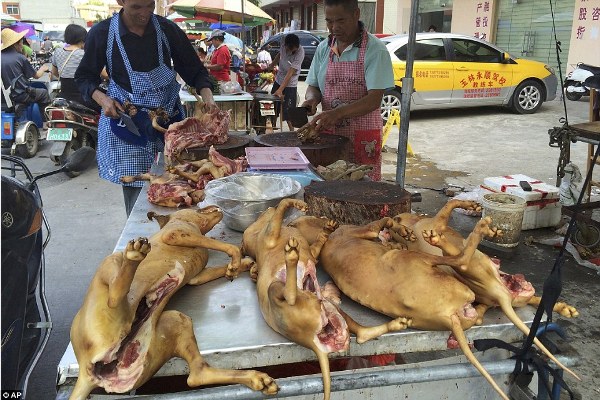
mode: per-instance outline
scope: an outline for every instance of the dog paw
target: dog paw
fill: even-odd
[[[264,394],[271,395],[275,394],[280,390],[274,379],[265,373],[260,372],[256,372],[255,376],[251,380],[252,388],[255,390],[260,390]]]
[[[391,331],[399,331],[404,330],[411,326],[412,324],[412,319],[410,318],[400,317],[393,320],[388,323],[388,329]]]
[[[564,317],[571,318],[577,317],[579,316],[579,312],[577,311],[575,307],[569,305],[563,302],[557,302],[554,307],[555,312],[559,313],[560,315]]]
[[[340,225],[336,221],[329,219],[326,224],[324,228],[327,232],[331,233],[335,231],[338,227]]]
[[[431,245],[434,246],[438,245],[443,238],[443,234],[439,234],[437,231],[433,230],[423,230],[422,234],[425,241]]]
[[[395,227],[396,232],[405,240],[409,242],[414,242],[418,239],[417,238],[412,229],[406,226],[401,224],[397,224]]]
[[[250,277],[254,282],[256,282],[258,278],[258,274],[259,270],[258,269],[258,265],[255,263],[251,266],[249,271]]]
[[[125,255],[128,260],[135,261],[140,261],[144,259],[151,249],[151,245],[146,237],[140,237],[134,240],[130,240],[126,246]]]
[[[239,265],[232,262],[230,262],[227,266],[226,272],[225,273],[225,277],[230,281],[234,279],[239,275],[240,269]]]

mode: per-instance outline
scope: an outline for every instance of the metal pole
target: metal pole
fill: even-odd
[[[241,0],[242,22],[241,27],[242,25],[242,31],[241,35],[242,39],[242,72],[243,72],[242,76],[246,75],[245,74],[245,24],[244,20],[245,18],[244,11],[245,1],[247,0]],[[242,89],[245,91],[246,89],[246,79],[242,79],[243,85]]]
[[[402,80],[401,99],[401,108],[400,113],[401,117],[397,157],[396,183],[404,189],[405,183],[406,155],[407,150],[410,110],[410,101],[414,86],[413,72],[414,56],[414,51],[416,39],[416,33],[418,14],[419,0],[412,0],[411,5],[411,13],[409,29],[409,38],[407,46],[407,50],[406,69],[405,76]]]

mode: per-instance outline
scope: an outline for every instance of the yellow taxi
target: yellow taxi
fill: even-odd
[[[556,98],[558,81],[553,68],[540,62],[512,57],[509,53],[485,41],[469,36],[446,33],[418,33],[416,37],[414,56],[414,91],[411,98],[411,109],[432,109],[494,105],[507,106],[517,113],[524,114],[534,113],[541,107],[542,103]],[[382,116],[386,121],[391,109],[400,109],[401,87],[401,79],[405,76],[408,41],[408,35],[397,35],[380,39],[385,42],[391,57],[394,71],[395,88],[386,89],[381,106]]]

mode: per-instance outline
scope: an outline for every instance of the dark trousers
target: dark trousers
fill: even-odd
[[[288,121],[289,117],[288,116],[289,112],[287,111],[291,108],[296,107],[297,97],[297,87],[291,87],[287,86],[283,91],[284,97],[282,104],[283,108],[283,120]],[[279,89],[280,85],[276,82],[274,82],[271,92],[271,94],[275,93]],[[277,116],[280,112],[279,107],[279,102],[275,102],[276,111]]]
[[[16,103],[28,105],[33,103],[37,103],[41,113],[44,121],[48,120],[45,114],[45,109],[51,102],[48,91],[46,89],[38,88],[29,88],[28,92],[16,97],[14,101]]]
[[[123,186],[122,185],[125,206],[126,210],[127,217],[129,217],[142,188],[141,187]]]

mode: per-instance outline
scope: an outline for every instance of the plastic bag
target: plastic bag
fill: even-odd
[[[236,81],[226,81],[228,82],[223,82],[219,83],[219,87],[221,95],[222,94],[231,94],[238,93],[242,92],[242,88],[240,84]]]

